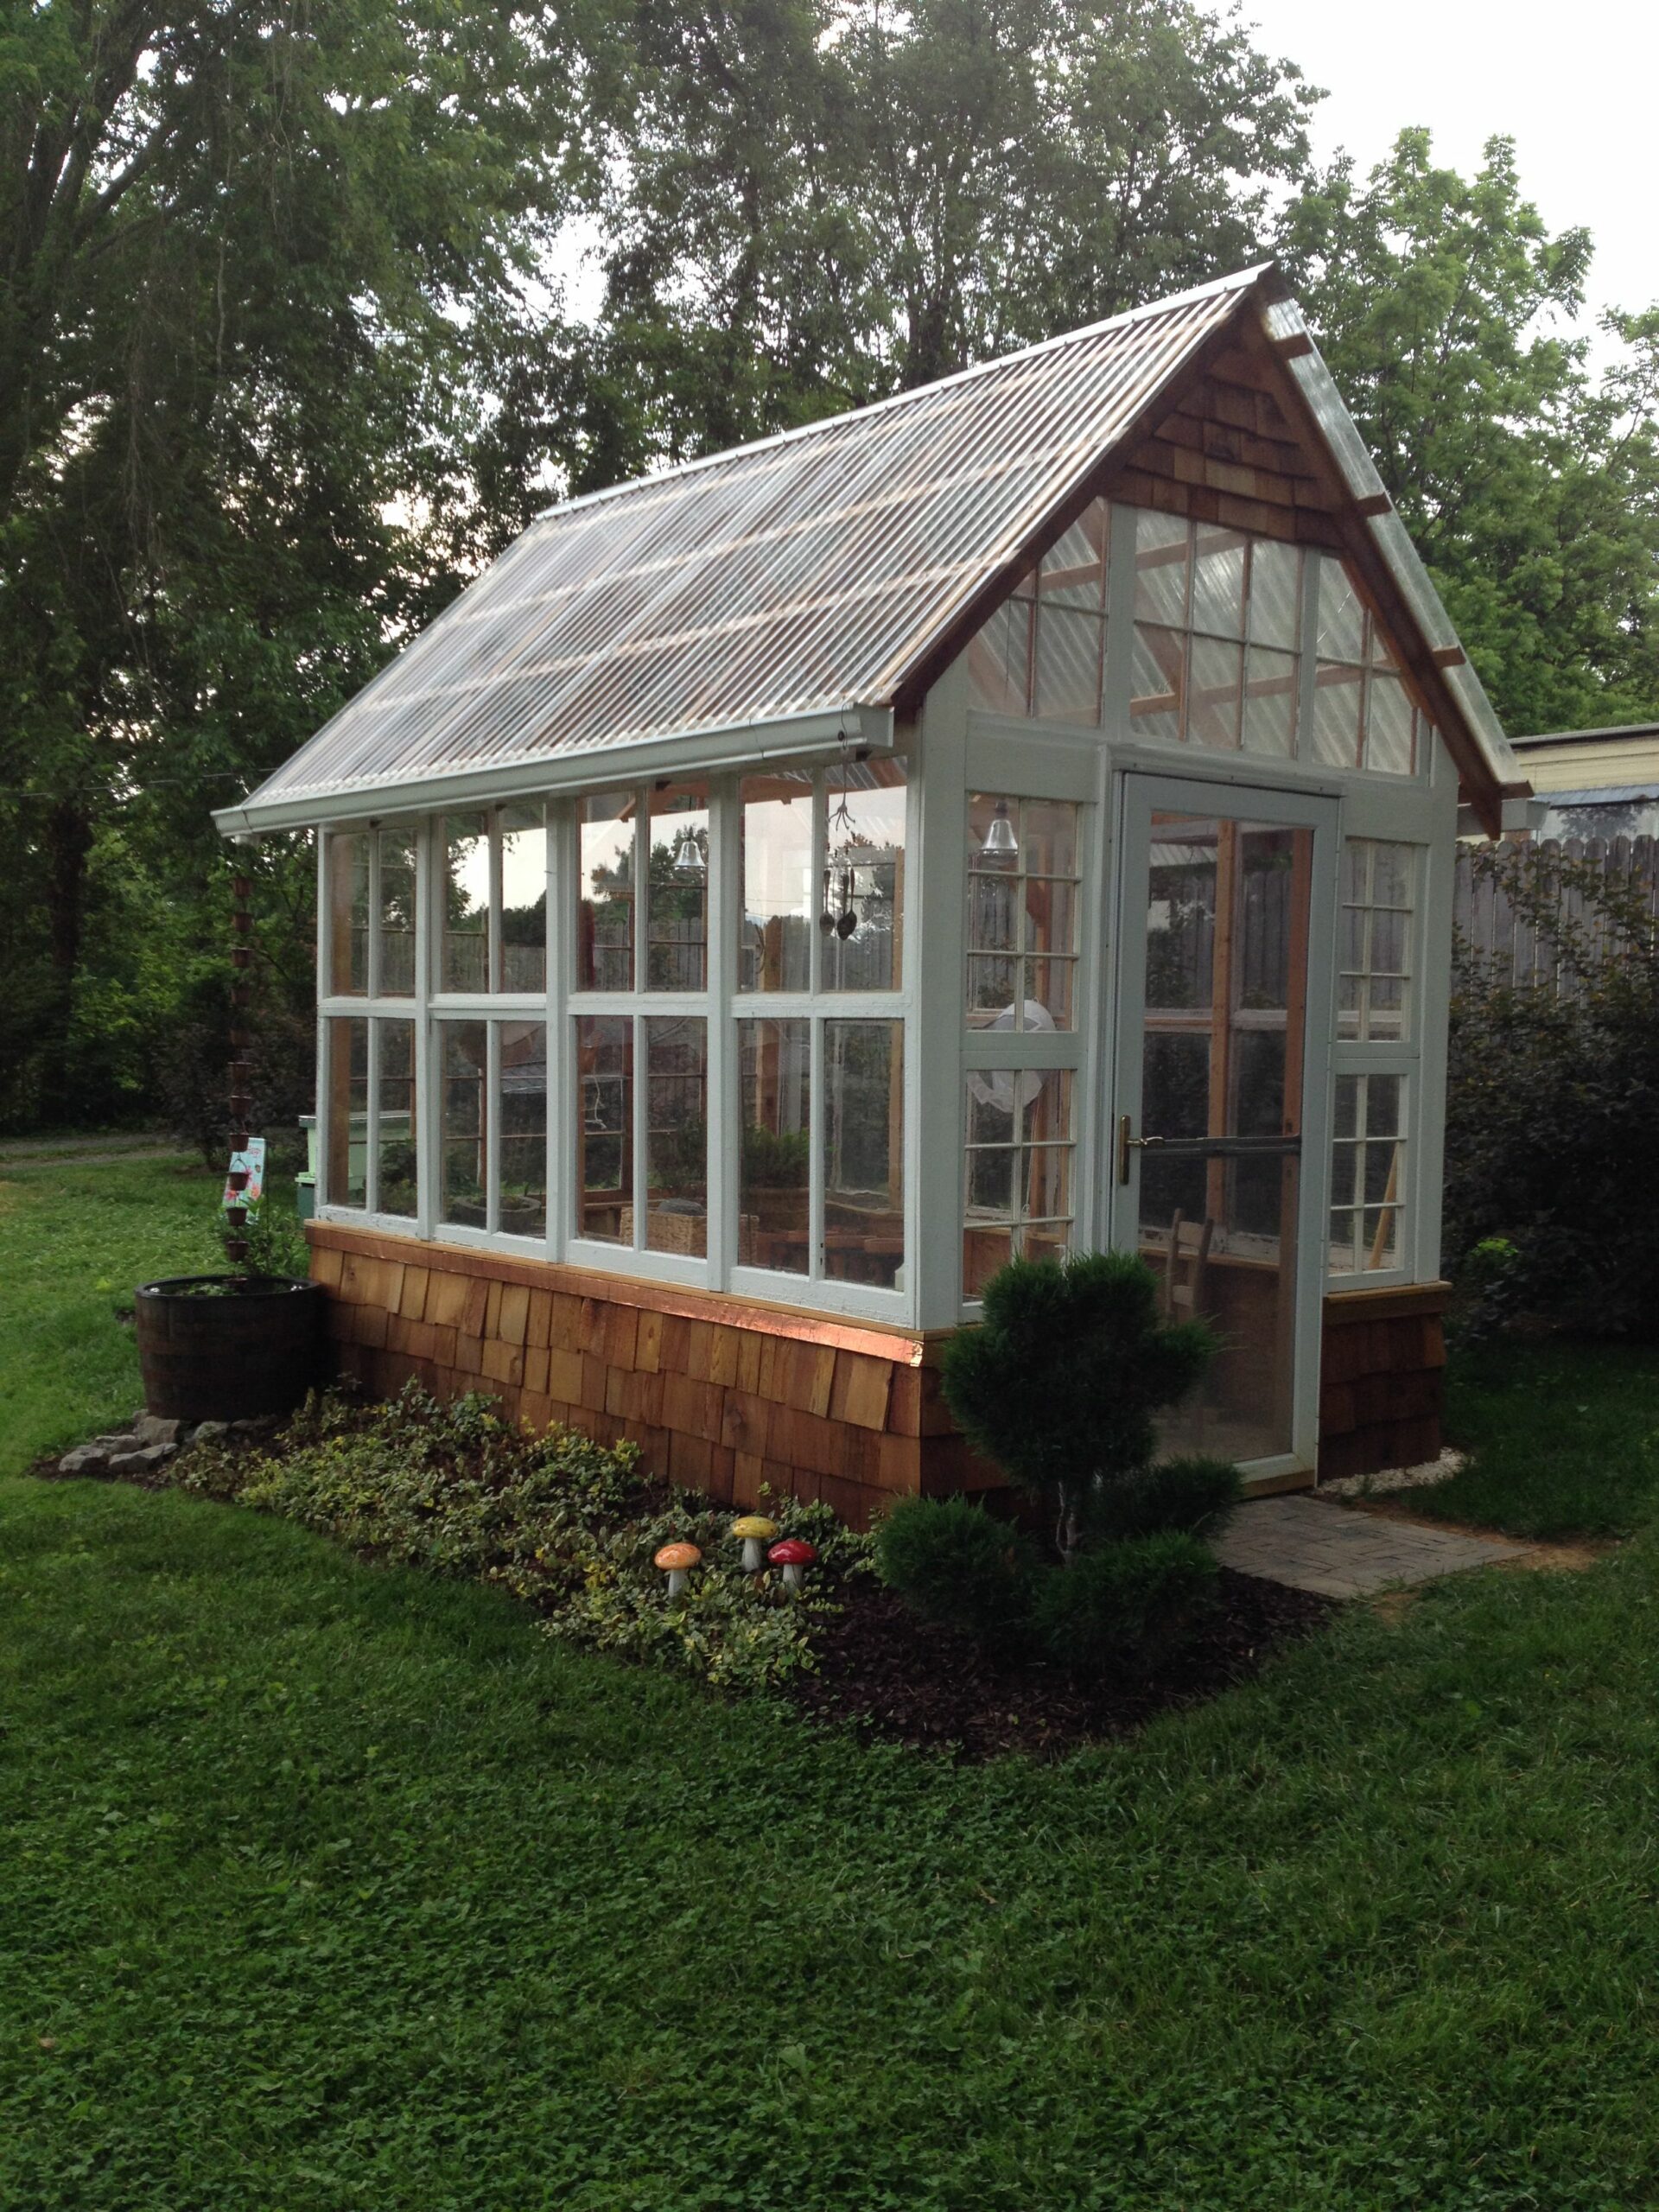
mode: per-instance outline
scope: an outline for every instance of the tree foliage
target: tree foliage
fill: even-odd
[[[1611,884],[1599,868],[1547,848],[1503,849],[1476,858],[1550,954],[1535,974],[1516,982],[1502,963],[1461,947],[1452,1004],[1446,1158],[1446,1249],[1465,1274],[1481,1325],[1532,1315],[1598,1335],[1659,1336],[1659,1179],[1653,1172],[1654,1129],[1659,1127],[1659,945],[1651,913],[1640,893]]]
[[[1433,162],[1428,133],[1413,129],[1363,182],[1342,160],[1293,207],[1281,240],[1285,261],[1344,395],[1503,721],[1518,734],[1645,719],[1659,712],[1659,309],[1605,319],[1611,362],[1595,375],[1580,321],[1592,244],[1582,229],[1551,235],[1522,191],[1513,142],[1495,137],[1472,180]]]

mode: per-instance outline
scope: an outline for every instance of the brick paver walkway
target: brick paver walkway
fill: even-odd
[[[1518,1557],[1527,1548],[1502,1539],[1473,1537],[1359,1512],[1302,1494],[1248,1502],[1237,1510],[1214,1548],[1223,1564],[1242,1573],[1338,1599],[1357,1597]]]

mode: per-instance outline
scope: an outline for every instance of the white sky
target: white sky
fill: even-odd
[[[1296,61],[1309,82],[1327,91],[1313,124],[1314,147],[1321,160],[1344,147],[1364,170],[1382,156],[1399,128],[1419,124],[1432,130],[1436,156],[1467,175],[1478,166],[1484,140],[1499,132],[1516,139],[1520,183],[1551,231],[1586,225],[1596,242],[1585,324],[1605,304],[1639,310],[1659,298],[1659,194],[1653,178],[1653,105],[1659,70],[1659,6],[1655,0],[1573,0],[1545,9],[1531,0],[1508,6],[1488,0],[1391,0],[1382,8],[1362,8],[1335,0],[1242,0],[1262,50]]]

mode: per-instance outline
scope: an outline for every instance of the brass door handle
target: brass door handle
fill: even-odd
[[[1130,1179],[1131,1154],[1136,1150],[1153,1148],[1161,1146],[1166,1141],[1161,1137],[1154,1135],[1137,1137],[1133,1135],[1133,1120],[1131,1116],[1125,1114],[1120,1116],[1118,1136],[1118,1180],[1121,1185],[1127,1185]]]

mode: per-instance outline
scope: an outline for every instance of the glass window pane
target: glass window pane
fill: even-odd
[[[369,877],[369,837],[365,835],[334,835],[328,837],[331,957],[330,988],[335,995],[362,995],[368,991]]]
[[[482,813],[446,817],[443,823],[444,901],[440,989],[448,992],[484,993],[489,987],[488,963],[491,861],[487,818]]]
[[[1067,1246],[1073,1206],[1072,1076],[1069,1071],[973,1070],[965,1076],[966,1134],[963,1259],[964,1297],[976,1299],[995,1270],[1013,1256],[1057,1253]]]
[[[1097,614],[1076,612],[1062,605],[1044,603],[1039,608],[1036,638],[1033,713],[1038,718],[1083,725],[1096,725],[1100,720],[1103,619]]]
[[[1002,1026],[1013,1027],[1020,962],[1011,956],[970,956],[968,963],[967,1014],[969,1027],[988,1027],[995,1018],[1007,1014],[1009,1018]]]
[[[545,1025],[537,1022],[499,1024],[500,1173],[499,1192],[499,1228],[502,1233],[541,1238],[546,1232],[548,1065]]]
[[[823,1272],[829,1278],[890,1287],[900,1285],[904,1258],[903,1123],[903,1024],[896,1021],[835,1020],[824,1023],[824,1085],[822,1150],[824,1191]]]
[[[1027,872],[1033,875],[1076,878],[1078,869],[1078,808],[1071,803],[1027,799],[1022,801],[1020,830],[1020,855]]]
[[[628,1016],[579,1017],[575,1022],[577,1099],[577,1235],[610,1243],[632,1243],[633,1147],[633,1022]]]
[[[1132,734],[1138,741],[1174,743],[1180,740],[1185,681],[1185,637],[1179,630],[1135,625],[1131,676],[1132,690],[1131,707]]]
[[[1341,975],[1340,1035],[1359,1040],[1397,1040],[1405,1035],[1408,1019],[1412,909],[1414,900],[1415,849],[1395,842],[1351,838],[1344,842],[1338,945]]]
[[[1295,730],[1300,662],[1294,654],[1253,646],[1249,652],[1244,713],[1243,747],[1248,752],[1279,758],[1292,758],[1295,749]]]
[[[1361,1257],[1365,1271],[1393,1268],[1404,1265],[1400,1249],[1400,1208],[1389,1206],[1382,1208],[1366,1208],[1361,1217]]]
[[[738,1262],[800,1274],[808,1273],[810,1239],[810,1024],[805,1020],[747,1022],[738,1024],[739,1069],[742,1116]]]
[[[1364,611],[1342,562],[1333,556],[1320,556],[1316,650],[1320,658],[1360,664],[1364,658]]]
[[[1077,887],[1073,881],[1028,876],[1025,887],[1025,950],[1029,953],[1042,955],[1072,952],[1076,944]]]
[[[706,787],[699,781],[653,789],[650,795],[649,881],[646,989],[699,992],[706,988],[709,859],[709,813]]]
[[[1033,603],[1029,599],[1014,598],[1000,606],[970,642],[967,652],[971,705],[986,711],[1022,718],[1027,713],[1030,677],[1029,664]]]
[[[1038,594],[1043,605],[1058,604],[1096,612],[1103,608],[1107,542],[1107,512],[1104,501],[1096,499],[1040,562]]]
[[[1338,1141],[1333,1147],[1331,1199],[1333,1206],[1340,1207],[1353,1205],[1357,1196],[1357,1154],[1358,1147],[1351,1141]]]
[[[827,991],[896,989],[902,985],[906,776],[904,762],[888,758],[835,769],[828,779],[825,868],[820,922],[823,947],[822,986]]]
[[[445,1223],[479,1228],[486,1226],[487,1129],[485,1099],[487,1058],[487,1027],[480,1021],[448,1021],[438,1024],[441,1077],[439,1219]]]
[[[620,792],[584,798],[580,803],[577,988],[625,992],[633,988],[634,946],[633,937],[636,793]]]
[[[369,1023],[362,1017],[331,1018],[329,1024],[329,1084],[326,1193],[328,1205],[359,1208],[366,1205],[368,1141]]]
[[[1198,525],[1196,531],[1192,574],[1191,627],[1196,632],[1236,640],[1243,636],[1243,600],[1246,539],[1241,533]]]
[[[1302,553],[1295,547],[1258,537],[1250,543],[1249,633],[1253,645],[1294,652],[1299,642]]]
[[[1240,732],[1240,706],[1243,656],[1240,646],[1195,634],[1192,643],[1191,685],[1188,705],[1187,741],[1211,749],[1238,749]]]
[[[652,1017],[646,1021],[646,1181],[648,1194],[645,1243],[647,1249],[696,1257],[706,1256],[708,1153],[707,1091],[707,1022],[702,1017]]]
[[[379,993],[392,996],[412,995],[415,987],[416,909],[416,842],[413,831],[403,830],[379,832]]]
[[[1135,512],[1135,614],[1137,621],[1184,629],[1187,622],[1187,582],[1189,528],[1185,518],[1166,516],[1147,508]]]
[[[499,987],[505,991],[541,994],[546,990],[546,918],[547,850],[543,810],[540,806],[505,808],[499,817],[502,906]]]
[[[1335,1084],[1333,1130],[1338,1139],[1354,1137],[1358,1132],[1358,1109],[1359,1090],[1363,1078],[1353,1076],[1338,1076]]]
[[[1027,1029],[1071,1029],[1074,1021],[1077,962],[1068,959],[1027,960],[1024,964],[1023,1004],[1020,1026]],[[1045,1013],[1049,1018],[1046,1022],[1040,1018]]]
[[[1413,709],[1399,676],[1376,669],[1370,679],[1364,759],[1364,766],[1376,772],[1408,775],[1414,772]]]
[[[1325,765],[1353,769],[1360,765],[1360,714],[1363,671],[1358,667],[1320,664],[1317,671],[1314,696],[1312,758]]]
[[[738,988],[747,992],[808,990],[810,980],[810,938],[814,925],[811,848],[813,781],[803,772],[780,771],[745,779],[741,787],[742,906]]]
[[[376,1022],[378,1060],[378,1163],[376,1211],[400,1217],[414,1217],[417,1209],[417,1166],[414,1050],[415,1026],[410,1020],[386,1020]]]

